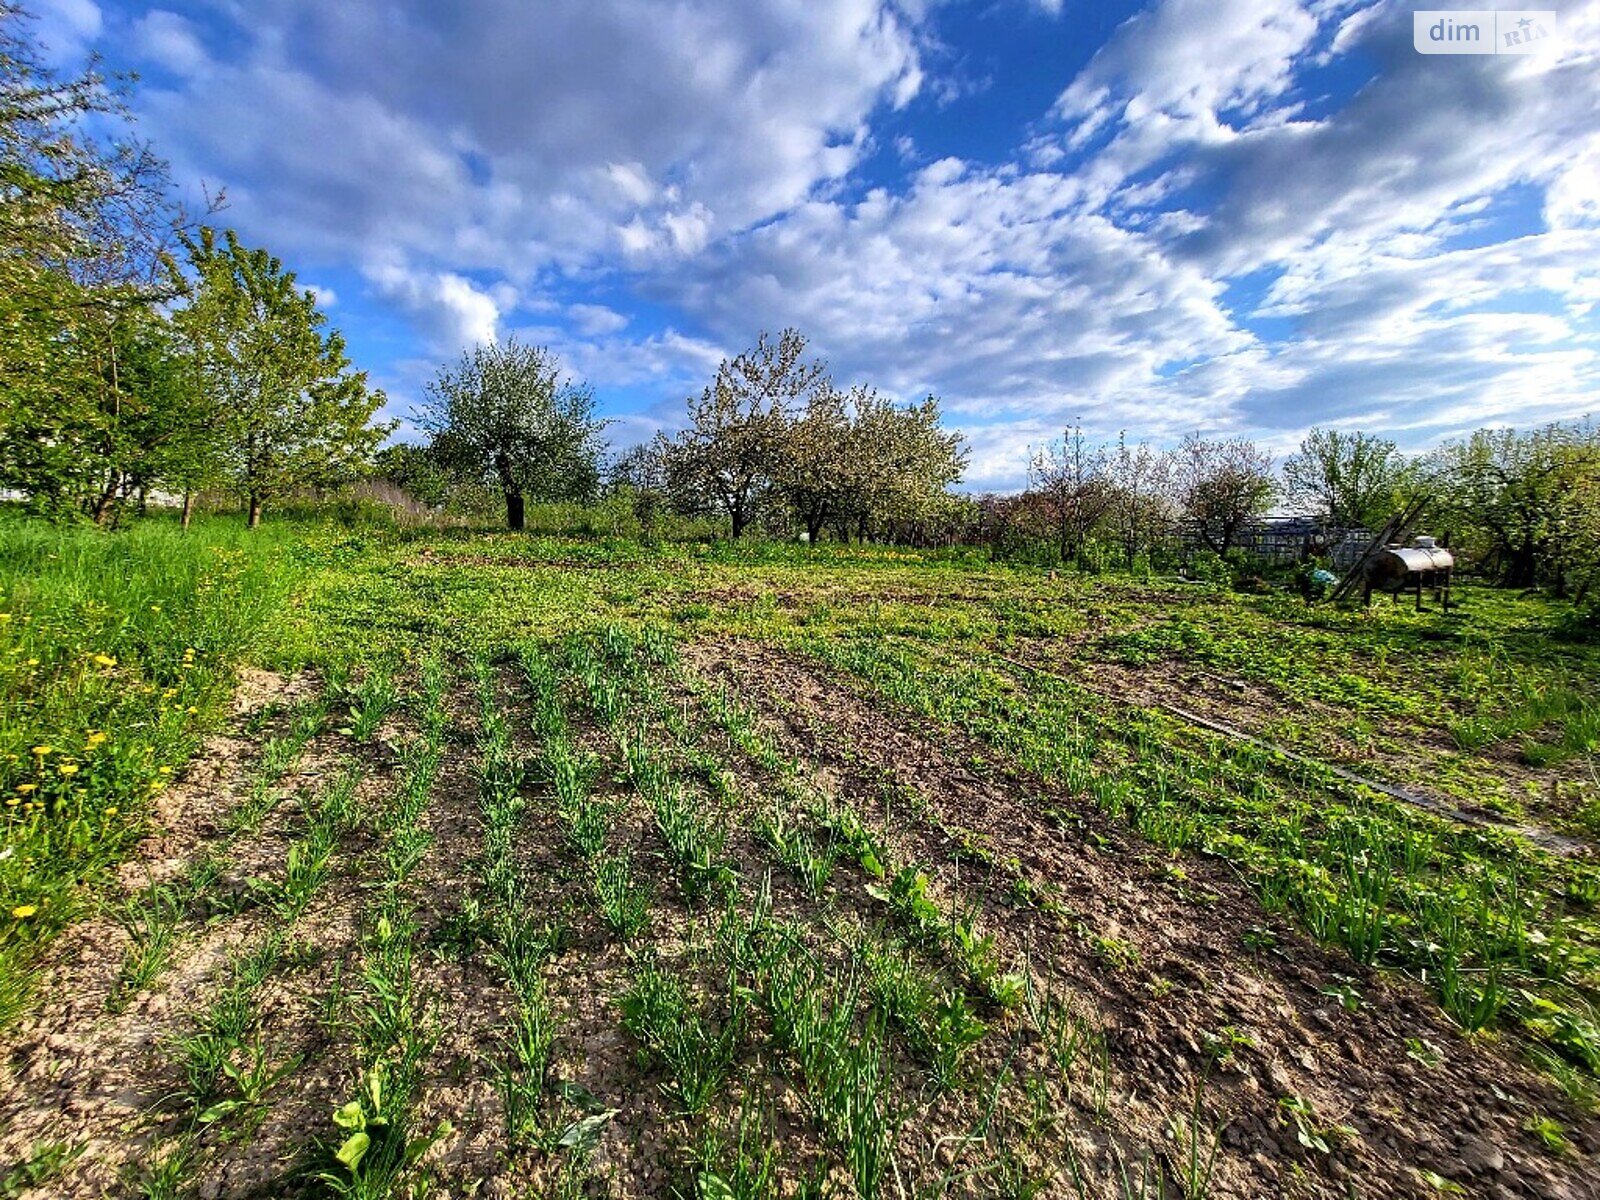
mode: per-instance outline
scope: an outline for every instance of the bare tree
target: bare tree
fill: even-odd
[[[1174,496],[1174,457],[1171,452],[1155,449],[1146,442],[1130,445],[1124,433],[1107,462],[1107,472],[1112,498],[1107,521],[1122,548],[1127,564],[1131,567],[1141,553],[1149,553],[1174,522],[1176,511]]]
[[[1185,437],[1175,454],[1177,494],[1184,516],[1194,523],[1201,540],[1210,549],[1223,555],[1232,547],[1240,529],[1265,513],[1276,495],[1272,472],[1273,459],[1248,439],[1208,440],[1192,433]]]
[[[1061,439],[1034,453],[1029,468],[1029,481],[1049,512],[1061,562],[1078,561],[1090,535],[1111,510],[1114,495],[1108,475],[1108,454],[1103,447],[1089,445],[1081,427],[1075,424],[1066,429]]]

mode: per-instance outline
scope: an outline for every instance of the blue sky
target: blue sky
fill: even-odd
[[[1283,454],[1315,423],[1369,429],[1419,449],[1483,424],[1524,424],[1600,411],[1600,0],[1560,3],[1552,50],[1534,57],[1417,55],[1410,5],[1329,0],[976,0],[453,0],[35,0],[41,34],[64,65],[97,51],[109,69],[139,72],[132,107],[186,190],[226,190],[224,221],[282,256],[315,288],[398,418],[409,414],[433,370],[473,341],[512,333],[550,346],[597,389],[618,446],[673,426],[720,359],[768,330],[799,326],[844,384],[866,382],[910,401],[933,391],[974,446],[969,487],[1017,486],[1030,450],[1075,421],[1109,440],[1120,430],[1168,444],[1189,431],[1251,435]]]

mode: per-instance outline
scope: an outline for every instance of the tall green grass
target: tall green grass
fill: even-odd
[[[143,831],[149,803],[168,783],[224,709],[241,658],[269,631],[290,590],[296,569],[286,529],[245,530],[232,522],[201,523],[185,533],[174,524],[154,520],[113,535],[91,528],[53,526],[0,512],[0,1027],[9,1022],[25,1003],[28,968],[40,945],[71,918],[104,870],[121,859]]]

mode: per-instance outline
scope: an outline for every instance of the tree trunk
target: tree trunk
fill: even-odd
[[[1536,558],[1535,547],[1525,543],[1510,550],[1504,582],[1506,586],[1516,588],[1528,588],[1533,586],[1536,581]]]
[[[181,514],[181,528],[185,530],[190,528],[195,501],[195,493],[186,490],[183,495]]]
[[[822,515],[811,515],[806,518],[807,535],[809,544],[815,545],[819,539],[824,523]]]
[[[258,527],[261,521],[262,503],[259,494],[252,492],[248,494],[248,506],[247,527],[253,529]]]
[[[525,529],[525,501],[522,491],[509,488],[504,493],[506,508],[507,526],[509,530],[521,532]]]
[[[107,524],[113,510],[117,492],[120,486],[120,478],[113,473],[112,481],[97,497],[92,509],[92,518],[96,524],[103,525]]]

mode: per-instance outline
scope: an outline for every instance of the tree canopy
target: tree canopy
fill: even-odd
[[[34,509],[60,518],[79,514],[114,525],[128,500],[158,489],[185,495],[185,520],[197,489],[236,488],[256,523],[263,503],[292,489],[337,483],[357,472],[389,428],[370,424],[383,396],[366,388],[364,375],[350,370],[341,339],[276,258],[195,224],[170,196],[166,164],[131,133],[118,82],[93,71],[63,77],[43,65],[26,19],[14,5],[0,3],[0,485],[21,491]]]
[[[503,497],[508,528],[524,528],[526,500],[590,500],[597,494],[601,475],[601,435],[606,423],[596,417],[593,389],[567,377],[557,356],[545,347],[527,345],[513,338],[479,345],[463,353],[456,365],[441,368],[430,385],[418,422],[433,435],[433,450],[445,464],[465,478],[498,488]]]
[[[1283,462],[1283,472],[1286,498],[1294,505],[1324,517],[1334,526],[1379,529],[1403,506],[1403,494],[1415,483],[1415,471],[1392,440],[1359,432],[1314,427],[1303,440],[1298,451]]]
[[[220,436],[215,439],[218,473],[245,501],[250,526],[258,525],[264,505],[297,488],[334,486],[355,474],[394,427],[371,422],[384,400],[383,392],[367,388],[366,372],[352,371],[340,333],[330,330],[312,292],[298,287],[295,275],[266,250],[246,248],[231,230],[218,239],[214,230],[204,227],[196,238],[183,237],[189,273],[173,272],[185,301],[172,320],[192,356]]]
[[[1241,528],[1268,511],[1277,490],[1272,471],[1272,458],[1246,438],[1209,440],[1193,433],[1185,438],[1176,451],[1174,472],[1177,498],[1183,514],[1192,523],[1204,544],[1218,554],[1227,554]]]
[[[665,487],[681,510],[717,512],[728,519],[733,537],[741,536],[766,510],[769,516],[792,515],[812,541],[831,528],[840,538],[863,537],[930,514],[961,475],[966,459],[960,435],[942,429],[938,400],[932,396],[915,405],[900,405],[865,385],[840,392],[822,362],[806,357],[807,340],[795,329],[786,329],[775,341],[763,332],[754,347],[721,364],[712,383],[688,404],[689,426],[675,439],[664,439],[655,446]]]

